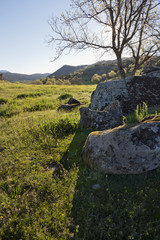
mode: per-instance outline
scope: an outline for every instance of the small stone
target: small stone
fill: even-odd
[[[58,111],[61,110],[69,111],[78,106],[81,104],[79,101],[72,97],[71,97],[68,102],[67,104],[64,104],[58,107],[57,111],[58,109]]]
[[[76,99],[72,97],[71,97],[68,102],[68,104],[75,104],[80,105],[80,102]]]

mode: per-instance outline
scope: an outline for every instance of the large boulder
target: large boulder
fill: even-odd
[[[155,77],[149,76],[145,75],[147,76],[136,76],[130,77],[126,79],[122,79],[118,80],[110,81],[104,83],[100,83],[97,87],[95,91],[93,93],[91,97],[91,107],[90,105],[91,110],[103,111],[105,108],[107,106],[116,100],[118,100],[119,101],[124,115],[133,112],[138,104],[144,102],[146,102],[149,107],[155,106],[156,104],[160,104],[160,79],[159,77]]]
[[[94,130],[103,130],[117,127],[118,126],[123,124],[122,117],[123,117],[122,113],[121,108],[118,101],[116,101],[111,104],[107,106],[104,110],[105,111],[100,111],[92,110],[86,107],[82,107],[80,110],[80,124],[81,126],[86,128],[90,128]]]
[[[90,168],[95,170],[99,170],[105,173],[124,174],[137,174],[151,170],[160,167],[160,120],[154,121],[149,120],[142,123],[136,125],[122,126],[112,129],[103,131],[93,132],[89,135],[84,146],[82,156],[83,156],[83,160]]]

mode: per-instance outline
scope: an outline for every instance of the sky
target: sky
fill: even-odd
[[[91,52],[87,51],[79,54],[72,53],[68,55],[63,55],[57,60],[53,62],[55,54],[54,47],[48,47],[47,40],[52,32],[48,22],[52,16],[56,17],[70,8],[70,0],[0,0],[0,70],[5,70],[16,73],[32,74],[35,73],[51,73],[55,71],[64,65],[82,65],[95,63],[97,60],[96,56]]]

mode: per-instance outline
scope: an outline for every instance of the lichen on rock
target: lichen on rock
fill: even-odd
[[[109,130],[96,132],[92,132],[88,137],[86,141],[85,145],[83,149],[83,161],[91,168],[95,170],[99,170],[105,173],[124,174],[136,174],[152,170],[160,166],[160,121],[149,121],[151,122],[138,123],[140,124],[126,126],[122,126]]]

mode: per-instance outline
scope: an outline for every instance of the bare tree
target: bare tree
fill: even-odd
[[[122,54],[127,53],[134,58],[134,65],[132,74],[135,74],[136,70],[158,52],[160,48],[160,33],[159,28],[160,20],[159,16],[160,5],[159,0],[92,0],[71,0],[71,10],[63,14],[59,17],[53,18],[50,19],[49,23],[52,29],[53,33],[49,41],[50,44],[56,44],[56,55],[55,59],[59,58],[65,51],[78,50],[76,51],[90,49],[100,50],[104,54],[111,51],[116,55],[118,67],[121,77],[125,79],[125,73],[122,60]]]

